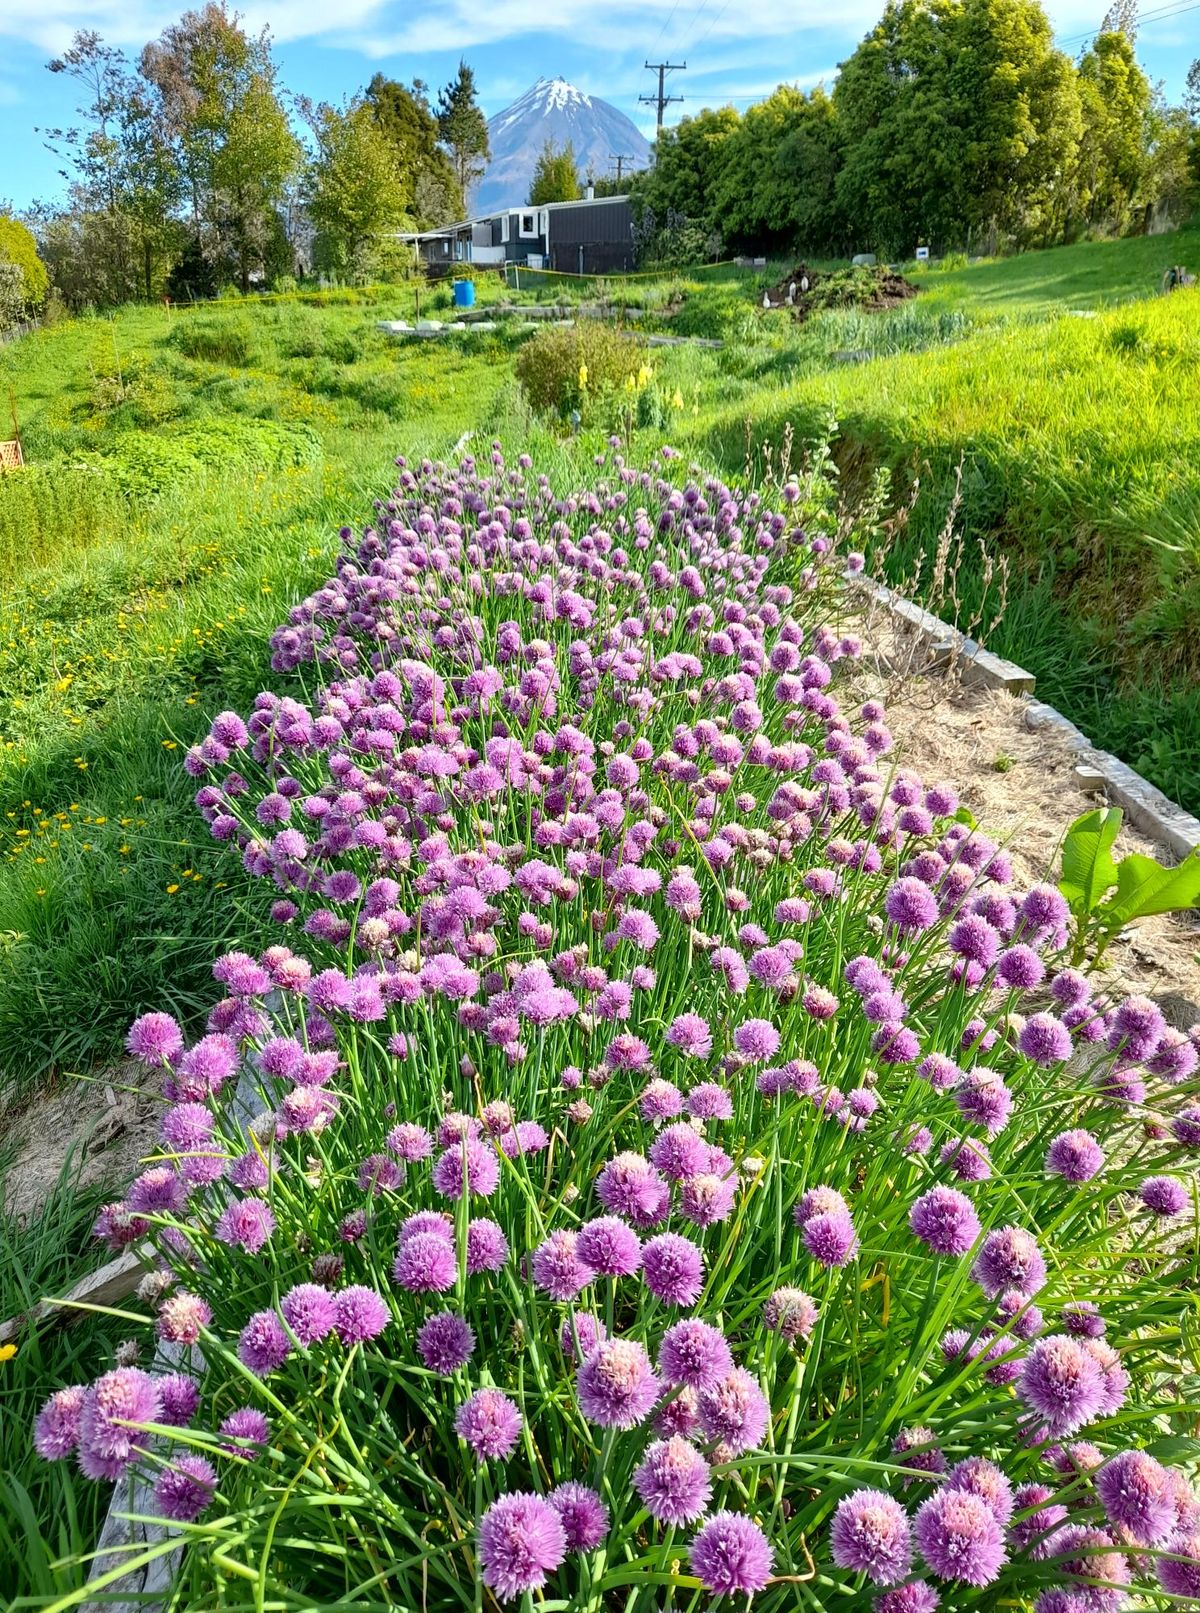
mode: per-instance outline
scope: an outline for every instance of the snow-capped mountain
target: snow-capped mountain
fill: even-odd
[[[629,118],[608,102],[585,94],[562,78],[539,79],[522,97],[487,122],[492,161],[471,203],[472,211],[483,213],[526,203],[536,162],[547,139],[556,148],[572,143],[581,178],[586,179],[589,170],[597,177],[613,173],[612,155],[619,153],[634,160],[624,164],[625,173],[649,165],[650,144]]]

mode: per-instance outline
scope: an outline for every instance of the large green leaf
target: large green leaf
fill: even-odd
[[[1110,852],[1122,824],[1123,814],[1119,808],[1099,808],[1084,814],[1071,826],[1064,841],[1062,857],[1062,876],[1059,887],[1069,906],[1077,915],[1091,913],[1103,900],[1106,892],[1119,882],[1118,868]]]
[[[1131,854],[1123,858],[1117,869],[1117,894],[1104,908],[1106,923],[1116,926],[1141,917],[1187,909],[1200,903],[1200,852],[1190,856],[1175,868],[1164,867],[1148,856]]]

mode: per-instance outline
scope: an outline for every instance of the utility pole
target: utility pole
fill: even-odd
[[[629,154],[618,154],[610,153],[609,156],[611,161],[615,163],[616,167],[616,172],[615,176],[618,184],[621,182],[623,175],[623,167],[625,163],[632,163],[636,159]]]
[[[665,91],[665,75],[672,71],[686,70],[687,63],[674,64],[667,62],[652,64],[647,61],[644,65],[646,70],[656,71],[658,75],[658,85],[657,94],[639,95],[639,103],[657,106],[657,129],[661,134],[664,108],[671,103],[683,101],[684,97],[667,95]]]

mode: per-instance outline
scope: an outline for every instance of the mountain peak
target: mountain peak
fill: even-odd
[[[609,174],[615,155],[622,154],[626,173],[648,166],[651,148],[643,135],[626,115],[604,100],[585,93],[560,75],[539,77],[522,96],[488,121],[491,162],[473,205],[484,212],[525,204],[537,159],[547,141],[559,149],[571,142],[581,177]]]

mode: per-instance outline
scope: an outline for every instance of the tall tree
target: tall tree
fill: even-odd
[[[1187,75],[1183,100],[1184,109],[1194,119],[1200,119],[1200,58],[1192,63]]]
[[[190,198],[193,226],[206,253],[236,275],[244,291],[253,274],[262,269],[284,233],[278,210],[300,161],[300,149],[280,100],[268,31],[249,37],[223,4],[210,0],[201,10],[188,12],[142,52],[141,73],[158,91],[165,119],[176,141]]]
[[[107,45],[95,31],[79,31],[68,50],[48,64],[51,72],[72,78],[84,93],[84,103],[76,109],[83,123],[71,128],[45,130],[48,146],[68,164],[63,173],[69,182],[73,209],[102,215],[102,227],[93,233],[93,246],[101,251],[95,274],[107,301],[119,301],[138,292],[151,297],[159,261],[174,245],[173,212],[179,198],[179,174],[168,131],[150,89],[131,73],[122,51]]]
[[[486,120],[478,104],[474,73],[464,60],[460,60],[457,76],[439,93],[437,115],[440,138],[449,152],[465,205],[469,207],[471,193],[485,172],[490,153]]]
[[[556,148],[551,141],[547,140],[538,156],[532,176],[528,199],[531,206],[575,200],[582,196],[582,188],[573,146],[569,141],[562,149]]]
[[[1123,33],[1131,44],[1135,44],[1140,21],[1139,8],[1139,0],[1112,0],[1101,24],[1100,33]]]
[[[300,103],[314,136],[317,148],[309,169],[307,185],[308,212],[322,240],[323,255],[332,266],[355,275],[366,275],[381,236],[406,222],[406,195],[393,148],[367,101],[359,100],[340,110],[327,104]]]
[[[429,228],[462,218],[467,207],[454,165],[440,143],[439,123],[429,105],[425,83],[416,79],[409,87],[376,73],[365,91],[365,100],[390,147],[398,181],[404,194],[404,210],[419,228]]]
[[[1080,150],[1079,184],[1082,201],[1089,223],[1121,229],[1127,227],[1146,202],[1142,187],[1150,166],[1149,140],[1152,99],[1151,84],[1137,62],[1132,43],[1124,32],[1102,32],[1080,61],[1079,72],[1085,131]]]

